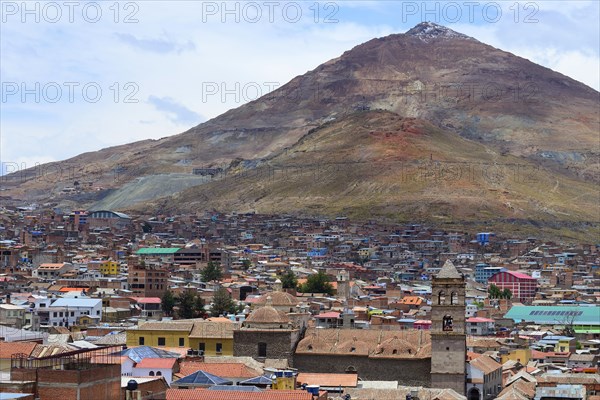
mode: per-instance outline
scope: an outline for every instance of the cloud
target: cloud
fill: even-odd
[[[180,44],[176,42],[165,39],[139,39],[132,34],[124,33],[115,33],[116,37],[122,42],[132,47],[145,51],[162,54],[173,53],[181,53],[185,51],[192,51],[196,49],[195,45],[192,41],[188,41],[184,44]]]
[[[191,110],[169,97],[164,97],[150,96],[147,101],[154,106],[159,111],[164,112],[173,123],[180,125],[191,125],[193,126],[205,120],[201,115]]]

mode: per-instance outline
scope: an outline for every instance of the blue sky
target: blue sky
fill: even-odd
[[[220,1],[212,2],[190,1],[26,2],[1,0],[0,5],[0,80],[2,84],[0,124],[0,159],[3,164],[16,163],[21,167],[67,158],[88,151],[148,138],[159,138],[175,134],[260,96],[371,38],[404,32],[423,20],[436,22],[565,74],[598,90],[600,86],[599,1],[455,1],[428,2],[418,1]]]

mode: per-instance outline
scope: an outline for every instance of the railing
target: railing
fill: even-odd
[[[30,357],[22,353],[11,355],[11,369],[48,369],[71,370],[83,370],[90,369],[100,364],[120,364],[120,353],[123,348],[122,346],[111,346],[95,349],[87,349],[72,351],[44,357]]]

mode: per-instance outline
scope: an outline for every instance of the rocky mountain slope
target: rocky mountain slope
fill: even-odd
[[[232,110],[179,135],[100,150],[6,178],[4,195],[16,199],[72,205],[82,202],[94,208],[155,209],[254,209],[267,212],[347,213],[365,217],[383,216],[399,219],[419,218],[436,220],[511,219],[576,222],[598,221],[597,199],[598,159],[599,93],[573,79],[439,25],[423,22],[404,34],[396,34],[366,42],[252,102]],[[206,168],[219,168],[213,177],[189,176]],[[79,185],[79,194],[64,194],[63,188],[72,187],[75,179]],[[284,175],[294,168],[304,172]]]

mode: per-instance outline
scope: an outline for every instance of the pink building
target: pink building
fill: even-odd
[[[501,290],[508,289],[512,292],[513,298],[525,303],[531,303],[535,295],[537,287],[537,279],[534,278],[526,274],[512,271],[505,271],[494,274],[488,281],[488,285],[494,284]]]
[[[414,330],[415,329],[422,330],[430,330],[432,323],[432,321],[430,320],[416,320],[413,325]]]

